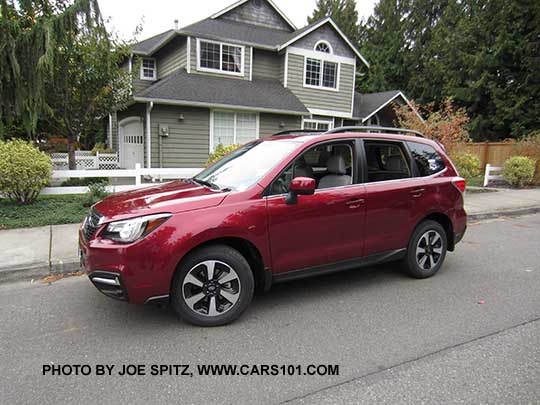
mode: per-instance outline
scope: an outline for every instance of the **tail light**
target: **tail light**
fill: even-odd
[[[457,177],[452,180],[452,184],[463,194],[465,192],[466,186],[466,181],[465,179],[460,177]]]

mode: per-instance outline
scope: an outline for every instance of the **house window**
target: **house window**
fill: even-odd
[[[314,48],[314,50],[320,52],[332,54],[332,49],[329,43],[325,41],[320,41],[318,42],[317,42]]]
[[[306,58],[305,69],[305,85],[310,86],[333,89],[337,89],[337,83],[338,65],[337,63],[311,58]]]
[[[303,129],[309,130],[326,131],[332,128],[333,127],[332,122],[332,121],[323,120],[311,119],[304,119],[303,122]]]
[[[226,146],[232,144],[244,144],[258,138],[258,117],[256,113],[233,112],[221,111],[213,111],[213,120],[211,146],[211,151],[219,144]]]
[[[146,80],[155,80],[156,78],[156,60],[152,58],[144,58],[142,59],[141,68],[141,79]]]
[[[229,74],[235,74],[242,75],[244,70],[243,61],[244,47],[208,41],[198,41],[198,68],[201,70],[206,70],[217,71]]]

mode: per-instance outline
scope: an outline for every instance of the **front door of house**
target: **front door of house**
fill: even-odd
[[[134,169],[137,162],[143,166],[144,154],[143,144],[144,138],[142,121],[138,118],[123,123],[120,127],[120,144],[121,142],[120,151],[121,152],[120,161],[121,167],[128,169]]]

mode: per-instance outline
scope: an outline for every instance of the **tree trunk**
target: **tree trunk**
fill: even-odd
[[[75,148],[75,138],[72,134],[67,136],[68,146],[68,164],[69,170],[74,170],[76,169]]]

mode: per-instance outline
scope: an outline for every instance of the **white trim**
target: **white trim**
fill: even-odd
[[[284,70],[284,77],[283,84],[286,89],[288,86],[288,69],[289,49],[288,47],[285,51]]]
[[[329,110],[324,109],[320,109],[308,108],[309,112],[313,115],[319,115],[336,117],[349,119],[352,118],[352,114],[348,112]]]
[[[209,18],[215,19],[241,5],[245,3],[250,0],[241,0],[237,2],[214,14]],[[292,29],[296,31],[297,29],[295,25],[293,23],[275,4],[272,0],[266,0],[270,5],[287,23]]]
[[[337,63],[346,63],[351,65],[355,63],[355,58],[351,58],[337,55],[324,53],[315,51],[308,49],[293,47],[288,47],[287,50],[292,54],[303,56],[305,56],[316,59],[322,59]]]
[[[278,51],[283,49],[305,36],[317,29],[321,26],[329,22],[332,26],[338,33],[347,44],[364,64],[369,68],[370,66],[367,61],[339,28],[329,16],[307,30],[286,42],[278,47]]]
[[[245,66],[245,46],[221,41],[217,41],[198,38],[197,37],[196,41],[197,56],[196,54],[197,62],[197,71],[213,73],[226,75],[239,76],[244,76]],[[220,45],[220,68],[216,69],[201,67],[200,62],[200,43],[202,42],[212,43]],[[239,48],[241,49],[241,68],[240,72],[234,72],[226,71],[222,70],[223,58],[223,45]]]
[[[186,65],[186,69],[187,73],[191,73],[191,38],[189,35],[187,38],[187,46]]]
[[[339,82],[340,72],[340,63],[338,62],[328,61],[324,59],[316,58],[309,58],[314,59],[319,61],[321,66],[319,77],[319,85],[306,84],[307,61],[308,57],[304,56],[304,68],[303,81],[302,83],[304,88],[309,88],[328,91],[339,92],[339,88],[340,80]],[[336,87],[327,87],[322,85],[323,81],[324,65],[325,62],[333,63],[337,65],[336,74]]]
[[[132,64],[133,54],[130,54],[128,61],[128,71],[131,76],[132,70]]]
[[[147,168],[151,168],[151,112],[153,108],[154,104],[152,101],[147,104],[146,111],[146,142],[147,164]]]
[[[111,149],[113,149],[113,144],[112,146],[113,141],[113,137],[112,132],[113,128],[112,127],[112,115],[110,114],[108,114],[108,131],[109,129],[108,138],[108,143],[109,141],[108,147]]]
[[[250,67],[249,76],[249,81],[252,81],[253,63],[253,47],[250,47],[250,60],[249,69]]]
[[[321,53],[328,55],[332,55],[334,53],[333,49],[331,45],[328,41],[324,40],[318,40],[313,48],[313,51]],[[329,48],[330,52],[329,53],[318,51],[316,49],[320,44],[324,44],[325,45]]]
[[[170,105],[190,106],[211,108],[230,109],[254,112],[262,112],[282,114],[302,116],[308,114],[305,112],[300,112],[281,109],[266,108],[254,107],[216,103],[202,102],[190,101],[174,100],[159,98],[138,97],[134,97],[134,101],[139,102],[148,102],[152,101],[155,103]]]
[[[256,122],[255,133],[256,137],[253,139],[259,139],[260,135],[260,116],[259,112],[255,111],[241,111],[229,109],[223,109],[221,108],[217,109],[210,109],[210,124],[209,137],[210,135],[209,144],[209,153],[213,153],[215,147],[214,140],[214,112],[221,112],[230,113],[234,114],[233,135],[233,143],[237,143],[236,136],[237,138],[237,113],[251,113],[255,114]]]
[[[324,119],[318,118],[307,118],[303,117],[302,120],[301,125],[301,129],[305,129],[305,124],[306,122],[319,124],[320,123],[329,125],[329,130],[334,128],[335,124],[335,118]]]
[[[424,120],[418,112],[413,106],[410,102],[400,90],[399,92],[376,109],[367,116],[366,117],[362,119],[362,123],[366,122],[372,116],[388,105],[390,103],[400,96],[404,99],[407,104],[417,115],[421,120],[423,122],[425,121]]]
[[[150,57],[141,57],[140,72],[140,80],[153,81],[157,80],[157,62],[156,58]],[[154,64],[153,75],[153,78],[145,77],[143,73],[144,71],[144,67],[143,67],[145,58],[147,60],[153,60]]]
[[[353,84],[352,89],[351,108],[351,115],[353,115],[354,111],[355,90],[356,76],[356,62],[355,60],[353,71]]]

